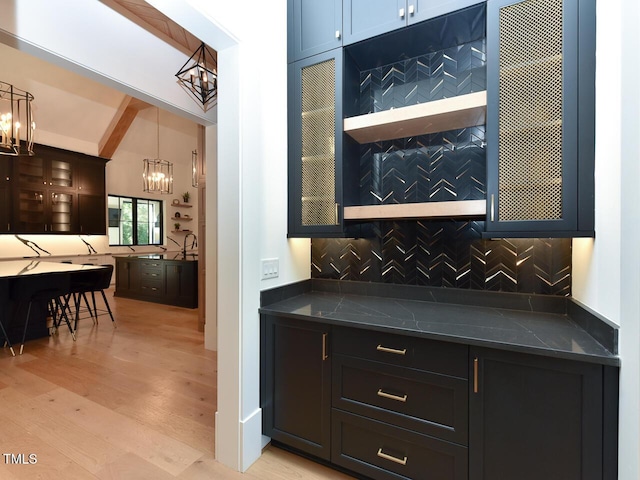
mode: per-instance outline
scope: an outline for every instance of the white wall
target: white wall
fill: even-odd
[[[218,111],[219,128],[218,173],[219,200],[218,275],[218,365],[218,411],[216,419],[216,456],[219,461],[243,471],[261,454],[261,413],[259,407],[259,320],[257,312],[260,290],[309,278],[310,244],[308,240],[287,241],[287,130],[286,0],[266,2],[255,0],[243,3],[241,9],[232,2],[150,0],[151,4],[211,45],[219,51],[220,89]],[[261,283],[259,276],[261,258],[280,258],[280,278]],[[202,29],[203,18],[217,27]]]
[[[623,0],[619,2],[598,2],[596,136],[596,240],[573,240],[573,296],[582,303],[619,325],[619,349],[622,365],[620,375],[619,480],[637,480],[640,476],[640,408],[640,273],[640,251],[637,246],[640,235],[640,190],[637,185],[640,174],[640,96],[638,80],[640,73],[640,41],[638,30],[640,11],[637,0]]]

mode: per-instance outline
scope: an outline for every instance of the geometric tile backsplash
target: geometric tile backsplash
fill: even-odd
[[[484,227],[483,222],[447,221],[390,221],[374,222],[374,238],[360,239],[312,239],[311,260],[311,278],[324,278],[430,286],[567,296],[571,296],[571,239],[482,239],[480,233]]]
[[[484,38],[475,41],[364,71],[360,73],[360,83],[359,114],[372,113],[410,105],[432,101],[485,90],[486,86],[486,42]]]
[[[484,221],[438,220],[373,221],[373,237],[364,239],[312,239],[311,277],[334,279],[568,296],[571,292],[571,239],[481,239]],[[485,127],[481,126],[362,145],[360,149],[359,203],[363,205],[486,199],[486,170]],[[361,72],[359,105],[360,115],[486,90],[486,41],[481,40]]]
[[[481,200],[486,198],[486,171],[485,126],[479,126],[388,141],[365,144],[360,147],[360,163],[359,200],[362,205],[464,200]]]

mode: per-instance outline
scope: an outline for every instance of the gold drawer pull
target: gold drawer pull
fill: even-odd
[[[379,389],[377,393],[378,396],[398,401],[402,402],[406,402],[407,400],[407,396],[406,394],[401,397],[401,396],[394,395],[383,391],[382,389]]]
[[[401,350],[397,349],[393,349],[391,348],[385,347],[379,344],[376,349],[378,351],[389,353],[391,353],[401,355],[405,355],[407,350],[406,349],[406,348]]]
[[[377,455],[379,457],[393,462],[401,465],[405,466],[407,462],[407,458],[405,455],[403,459],[400,459],[393,456],[386,454],[382,451],[382,448],[379,448]]]

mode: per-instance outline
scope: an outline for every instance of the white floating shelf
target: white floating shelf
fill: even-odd
[[[374,220],[397,219],[410,219],[444,217],[477,217],[486,215],[486,200],[466,200],[462,201],[428,202],[420,203],[395,204],[345,207],[343,215],[345,220]]]
[[[486,118],[486,91],[478,92],[380,112],[352,117],[344,119],[344,131],[360,144],[408,137],[463,128],[485,124]]]

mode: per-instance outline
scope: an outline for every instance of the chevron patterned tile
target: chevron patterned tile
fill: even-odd
[[[571,239],[509,239],[491,240],[481,239],[483,222],[448,221],[416,221],[374,222],[375,237],[370,239],[312,239],[312,277],[446,287],[566,296],[571,294]]]

